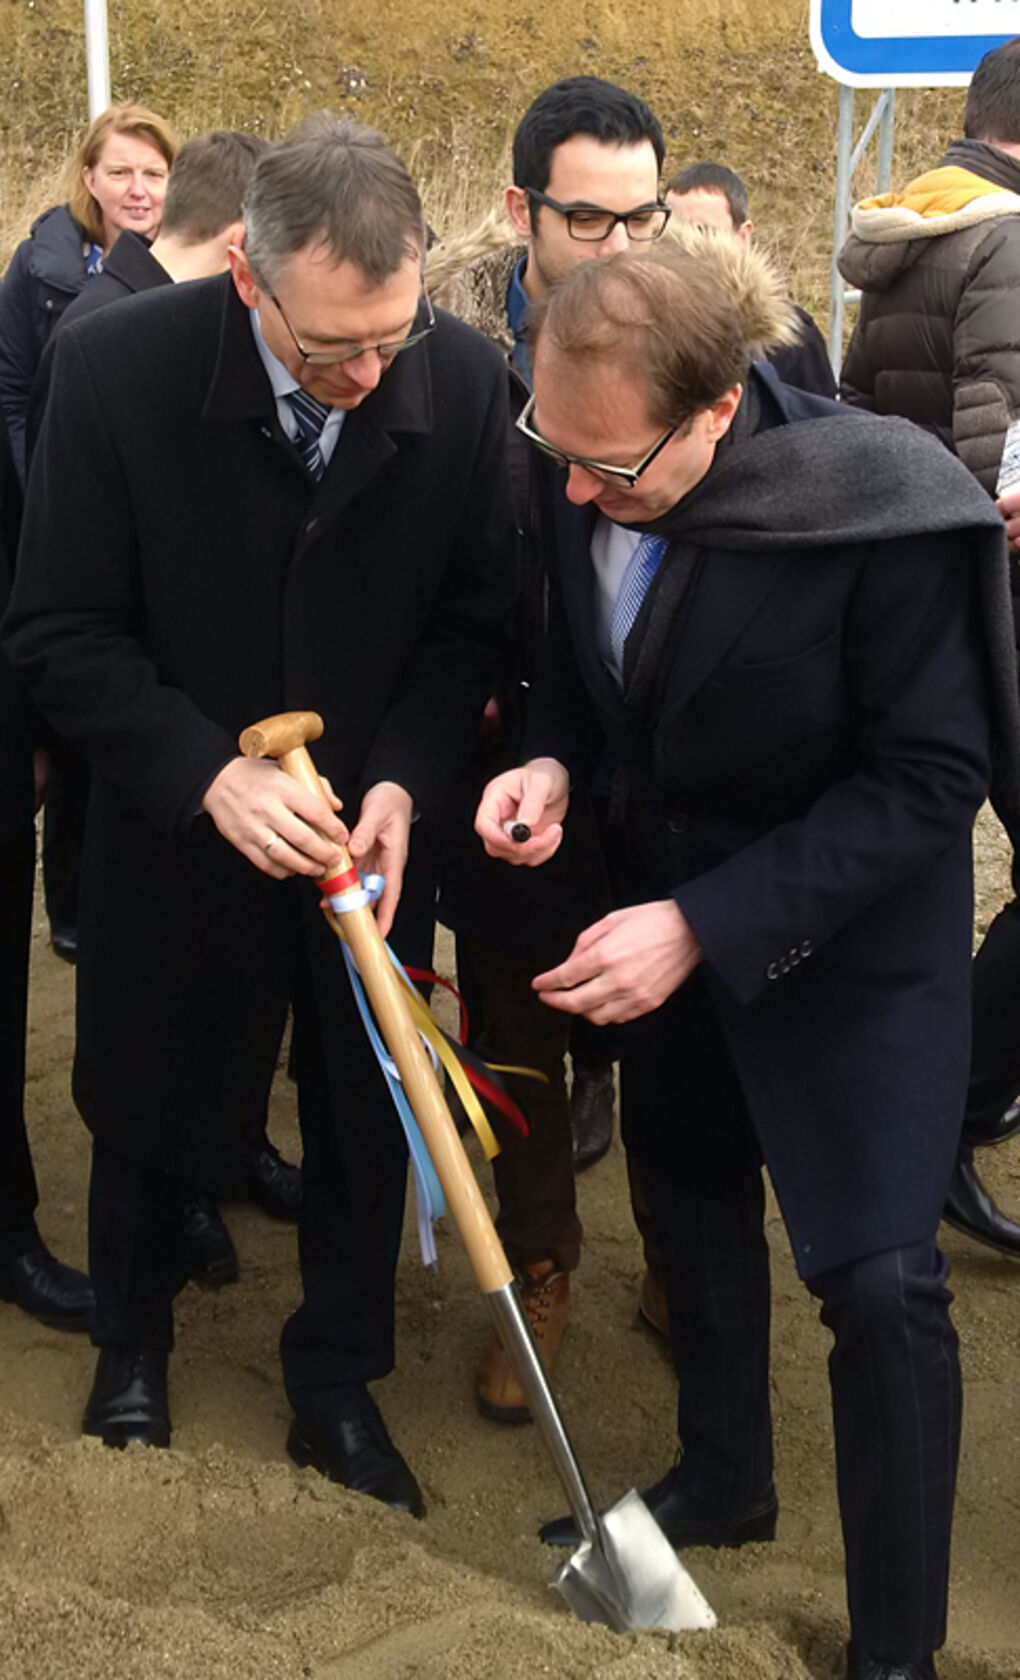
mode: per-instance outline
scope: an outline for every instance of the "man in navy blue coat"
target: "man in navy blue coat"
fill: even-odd
[[[800,1271],[835,1339],[830,1364],[850,1617],[849,1680],[931,1680],[943,1635],[960,1406],[957,1346],[936,1230],[959,1135],[968,1065],[972,821],[989,781],[988,633],[992,627],[1001,737],[1016,737],[1002,524],[973,482],[909,425],[846,413],[750,367],[731,259],[720,244],[712,256],[663,251],[587,265],[565,280],[536,320],[534,403],[521,422],[566,473],[556,515],[561,607],[528,729],[533,758],[489,785],[476,824],[491,853],[535,865],[555,851],[570,791],[611,751],[618,910],[581,934],[569,959],[533,982],[549,1006],[620,1024],[623,1134],[646,1188],[663,1257],[679,1396],[680,1461],[645,1497],[676,1546],[771,1539],[776,1521],[768,1389],[769,1285],[761,1163],[768,1166]],[[542,1531],[552,1544],[571,1539],[569,1522]],[[531,828],[525,843],[507,837],[511,819]]]

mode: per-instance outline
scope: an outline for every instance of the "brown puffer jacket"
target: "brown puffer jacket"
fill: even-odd
[[[970,142],[949,148],[948,163],[909,184],[904,192],[866,201],[855,208],[851,233],[837,260],[845,280],[863,291],[860,314],[843,366],[840,389],[843,399],[881,414],[904,415],[937,436],[993,493],[1006,427],[1020,409],[1020,165],[996,151],[1006,169],[997,169],[998,182],[977,173],[981,157],[966,156],[966,168],[956,164],[954,154]],[[1017,191],[1009,191],[1003,181],[1015,170]]]

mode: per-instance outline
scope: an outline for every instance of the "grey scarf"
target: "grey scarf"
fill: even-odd
[[[1003,522],[989,497],[955,457],[910,422],[896,417],[878,417],[850,408],[757,430],[761,402],[752,379],[735,421],[705,477],[680,503],[648,527],[688,554],[691,546],[766,553],[878,542],[916,535],[956,532],[980,568],[981,594],[994,707],[996,798],[1006,814],[1020,815],[1020,705],[1007,547]]]

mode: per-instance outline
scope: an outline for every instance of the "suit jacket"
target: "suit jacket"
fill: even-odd
[[[529,751],[552,753],[581,775],[607,741],[628,772],[629,798],[619,840],[628,902],[673,895],[705,950],[703,969],[785,1217],[799,1268],[807,1276],[858,1256],[929,1237],[935,1230],[959,1136],[969,1057],[969,971],[972,885],[970,827],[989,780],[988,711],[975,573],[965,533],[768,552],[707,549],[694,556],[693,579],[662,642],[657,681],[643,711],[636,712],[604,669],[596,649],[590,559],[591,515],[561,501],[559,543],[563,597],[529,729]],[[624,1117],[625,1137],[652,1128],[667,1151],[671,1113],[697,1113],[701,1046],[672,1038],[661,1043],[663,1101],[655,1115]],[[777,387],[781,425],[791,421],[786,395]]]
[[[512,590],[512,531],[505,468],[506,388],[500,357],[481,337],[443,314],[431,339],[397,359],[365,404],[347,415],[331,465],[315,486],[278,423],[274,398],[232,281],[228,275],[133,297],[61,332],[53,389],[34,463],[17,584],[6,627],[10,651],[51,724],[89,755],[96,774],[83,869],[75,1094],[87,1123],[138,1157],[217,1183],[234,1175],[261,1120],[288,998],[304,964],[337,970],[306,882],[275,883],[252,868],[198,812],[206,784],[236,751],[238,732],[257,718],[293,707],[319,710],[327,728],[316,759],[352,812],[367,785],[389,779],[407,788],[427,819],[438,812],[471,749],[502,641]]]

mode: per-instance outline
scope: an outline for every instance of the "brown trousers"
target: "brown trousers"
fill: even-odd
[[[521,958],[461,937],[467,949],[482,1012],[483,1029],[476,1048],[489,1063],[526,1065],[546,1074],[548,1083],[510,1075],[503,1082],[530,1122],[530,1135],[524,1139],[504,1125],[500,1132],[501,1152],[492,1163],[499,1208],[496,1226],[510,1262],[515,1268],[551,1258],[559,1270],[573,1270],[579,1262],[582,1231],[576,1210],[570,1120],[564,1070],[571,1018],[543,1005],[531,988],[531,978],[549,965],[540,956]]]

